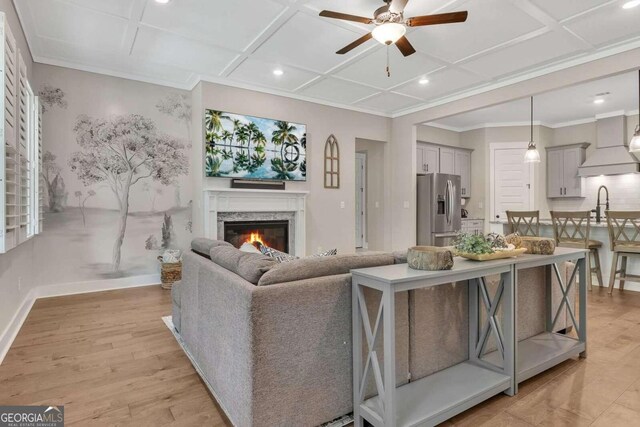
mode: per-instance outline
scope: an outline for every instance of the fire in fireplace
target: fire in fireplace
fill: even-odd
[[[281,251],[289,253],[289,221],[278,221],[224,221],[224,240],[239,248],[246,242],[251,243],[257,242]]]

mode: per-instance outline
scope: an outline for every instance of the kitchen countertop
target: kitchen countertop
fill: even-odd
[[[590,223],[591,227],[608,228],[608,225],[605,218],[603,218],[601,223],[596,223],[594,218],[592,218]],[[552,221],[549,217],[549,219],[540,219],[539,222],[541,226],[553,226]],[[509,222],[505,219],[501,219],[499,220],[494,220],[490,222],[493,224],[506,224]],[[627,224],[627,227],[633,228],[633,224]]]
[[[472,220],[480,220],[484,221],[484,218],[471,217],[468,217],[464,218],[460,218],[464,221],[467,220],[471,221]]]

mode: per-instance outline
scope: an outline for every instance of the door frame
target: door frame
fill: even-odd
[[[366,227],[367,223],[367,199],[366,195],[367,191],[367,154],[363,152],[356,152],[355,157],[356,163],[359,159],[362,160],[362,180],[361,205],[362,209],[360,217],[362,222],[361,226],[362,228],[362,248],[366,249],[368,248],[367,235],[367,231]],[[356,167],[356,177],[359,172]],[[358,215],[356,215],[356,220],[357,222]],[[360,248],[357,245],[356,248]],[[357,178],[355,181],[357,182]]]
[[[489,171],[490,193],[490,222],[496,221],[495,215],[495,151],[499,149],[526,149],[530,142],[509,142],[499,143],[495,142],[489,144],[490,154],[490,167]],[[535,209],[535,190],[536,184],[533,163],[529,163],[530,190],[529,199],[531,210]]]

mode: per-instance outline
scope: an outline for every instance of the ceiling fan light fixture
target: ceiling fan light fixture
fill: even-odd
[[[382,44],[386,45],[390,45],[396,43],[399,39],[405,35],[406,31],[406,27],[400,23],[389,22],[382,24],[373,29],[372,34],[375,39]]]

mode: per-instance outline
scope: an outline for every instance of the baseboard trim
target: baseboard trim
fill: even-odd
[[[44,285],[33,288],[25,297],[9,324],[5,329],[0,336],[0,364],[2,363],[11,346],[27,317],[37,299],[98,292],[112,290],[141,287],[160,284],[160,274],[150,274],[123,278],[49,285]]]
[[[5,329],[0,337],[0,364],[2,363],[12,344],[31,310],[36,299],[35,293],[35,289],[32,289],[25,297],[22,303]]]
[[[46,298],[80,294],[97,292],[137,287],[150,286],[148,285],[160,284],[160,274],[150,274],[116,279],[114,279],[78,282],[41,286],[37,288],[37,294],[36,298]]]

